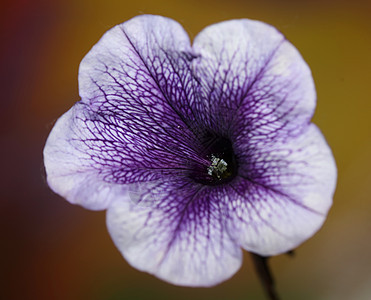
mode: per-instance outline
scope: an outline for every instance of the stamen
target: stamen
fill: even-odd
[[[212,154],[211,157],[211,164],[207,169],[207,171],[208,175],[212,176],[215,178],[220,180],[221,179],[225,178],[228,165],[226,161],[223,159],[217,157]]]
[[[193,171],[188,175],[196,182],[206,185],[219,185],[224,184],[232,180],[236,176],[238,169],[238,163],[236,159],[231,141],[227,138],[219,136],[209,131],[206,135],[200,138],[202,148],[201,146],[200,156],[205,160],[206,164],[199,165],[194,162],[191,167]]]

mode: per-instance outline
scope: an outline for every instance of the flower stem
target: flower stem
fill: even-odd
[[[273,300],[279,300],[279,298],[274,285],[274,280],[270,271],[267,261],[269,257],[264,257],[253,253],[249,253],[251,254],[254,265],[259,278],[266,293],[268,297],[268,299]]]

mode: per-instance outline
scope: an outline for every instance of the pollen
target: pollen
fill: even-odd
[[[207,169],[208,176],[209,175],[220,180],[229,177],[229,175],[227,171],[228,167],[228,166],[227,162],[223,159],[217,157],[213,155],[211,155],[211,164]]]

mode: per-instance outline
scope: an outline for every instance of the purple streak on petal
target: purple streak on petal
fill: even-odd
[[[91,209],[105,209],[113,199],[128,188],[125,184],[137,183],[169,178],[176,176],[180,178],[187,177],[191,171],[191,162],[200,164],[196,156],[191,156],[193,149],[184,144],[174,142],[180,135],[160,141],[158,136],[150,133],[152,128],[142,129],[140,135],[124,121],[112,115],[107,115],[91,111],[86,104],[79,102],[57,121],[47,141],[44,152],[44,158],[49,184],[54,191],[64,197],[69,201]]]
[[[330,151],[321,133],[315,126],[311,125],[301,137],[288,139],[283,143],[276,143],[261,149],[254,149],[242,160],[247,164],[241,167],[240,177],[230,185],[231,190],[227,193],[231,199],[227,204],[231,212],[230,234],[247,250],[264,255],[276,255],[287,251],[297,246],[316,232],[324,221],[332,202],[336,179],[336,167]]]
[[[80,194],[84,185],[81,177],[78,185],[57,183],[69,173],[73,177],[81,173],[93,172],[96,180],[112,184],[123,184],[157,179],[162,176],[183,175],[188,172],[191,164],[207,167],[208,161],[200,155],[200,143],[192,130],[197,127],[192,125],[188,103],[193,96],[189,62],[193,57],[188,37],[179,24],[172,20],[156,16],[141,16],[115,27],[106,33],[87,55],[81,63],[79,75],[81,102],[76,104],[72,112],[56,125],[53,131],[53,139],[49,140],[49,144],[63,145],[62,152],[54,145],[46,153],[47,159],[58,161],[60,165],[54,177],[52,186],[58,186],[55,190],[73,203],[79,203],[90,208],[89,200],[79,195],[78,201],[74,195]],[[106,208],[109,203],[106,196],[96,208]],[[65,185],[68,191],[62,190]],[[126,189],[122,185],[118,189]]]
[[[230,277],[239,269],[242,259],[240,247],[233,242],[225,230],[224,216],[219,201],[215,196],[215,189],[197,184],[190,180],[183,180],[175,179],[167,182],[162,181],[152,184],[147,188],[142,184],[140,192],[144,199],[152,198],[151,205],[141,205],[141,201],[137,204],[119,200],[112,203],[107,212],[107,223],[110,234],[119,250],[132,266],[155,275],[160,278],[176,285],[199,286],[212,286]]]
[[[298,134],[302,128],[307,125],[313,113],[315,104],[315,92],[310,70],[298,52],[285,38],[281,33],[271,26],[258,21],[244,20],[232,20],[209,26],[202,31],[195,39],[193,47],[200,57],[192,62],[196,74],[203,87],[199,110],[204,112],[204,117],[211,128],[217,128],[222,134],[227,135],[234,141],[245,143],[247,139],[263,137],[267,139],[276,139],[277,135]]]
[[[123,121],[129,120],[129,125],[135,126],[137,136],[141,134],[142,129],[147,132],[151,127],[151,134],[156,135],[159,141],[167,140],[171,137],[182,136],[181,140],[175,140],[176,144],[182,144],[182,139],[187,137],[183,144],[190,145],[195,143],[192,131],[194,120],[189,104],[194,97],[192,76],[189,62],[194,59],[194,53],[190,46],[189,38],[181,26],[174,21],[163,17],[146,15],[134,18],[108,31],[86,56],[81,63],[79,75],[80,93],[83,102],[88,103],[91,108],[102,114],[111,114]],[[136,143],[142,143],[140,136]]]
[[[120,196],[123,190],[123,186],[115,185],[103,180],[98,166],[94,161],[98,154],[89,145],[89,141],[95,140],[95,144],[105,145],[108,141],[100,140],[89,131],[86,123],[82,121],[80,116],[83,112],[80,105],[76,105],[59,118],[49,136],[44,149],[44,162],[46,170],[48,184],[54,191],[72,203],[81,205],[86,208],[96,210],[105,209],[109,204],[111,200]]]

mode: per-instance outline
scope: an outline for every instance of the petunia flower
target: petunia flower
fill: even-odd
[[[289,251],[310,237],[322,226],[331,205],[336,181],[336,166],[331,152],[320,130],[310,122],[315,108],[316,94],[310,69],[294,46],[275,28],[262,22],[245,19],[226,21],[207,27],[198,34],[191,45],[188,35],[177,22],[161,16],[141,15],[109,30],[82,60],[79,71],[79,90],[81,99],[57,121],[46,142],[44,156],[48,185],[57,193],[70,202],[92,210],[107,210],[107,226],[114,243],[130,265],[176,285],[197,286],[212,286],[229,278],[241,267],[243,249],[264,256],[272,256]]]

